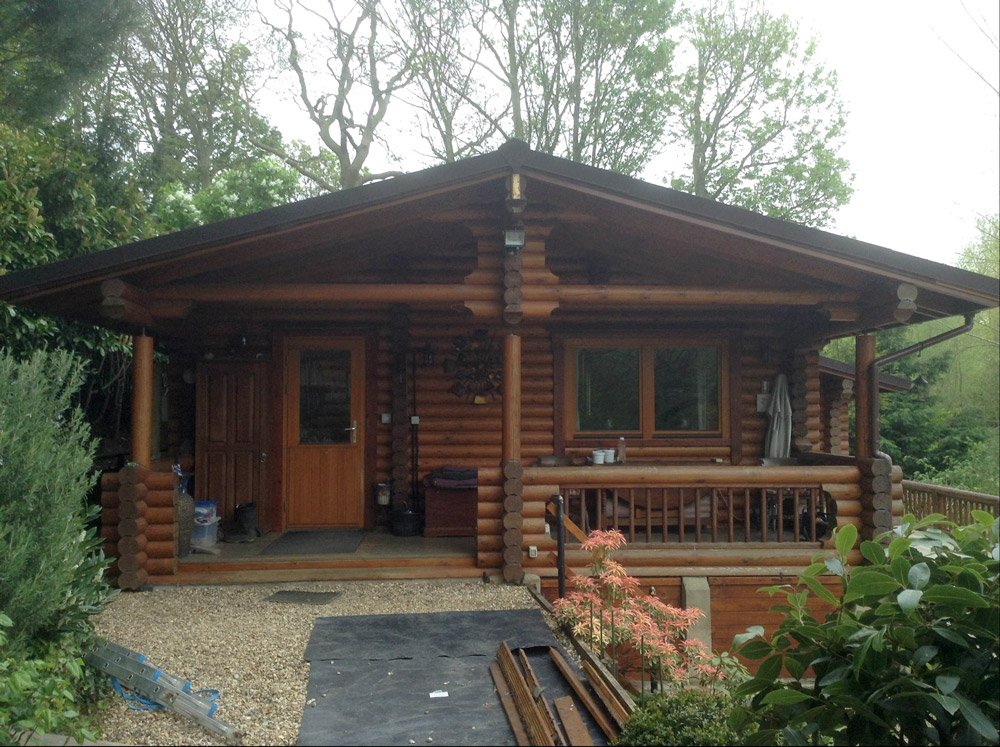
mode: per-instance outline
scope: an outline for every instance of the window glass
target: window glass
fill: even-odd
[[[654,355],[655,431],[719,431],[718,352],[713,348],[674,348],[670,349],[656,349]]]
[[[315,351],[303,350],[300,355],[299,406],[299,444],[334,444],[349,443],[351,439],[351,388],[350,384],[351,354],[349,350],[327,350]]]
[[[640,383],[639,370],[640,350],[635,348],[578,348],[576,352],[577,431],[621,431],[632,432],[640,430]]]

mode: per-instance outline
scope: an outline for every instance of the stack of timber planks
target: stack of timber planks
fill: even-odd
[[[102,476],[102,537],[105,541],[105,555],[118,558],[112,568],[118,575],[118,584],[121,589],[134,590],[147,583],[150,575],[174,575],[177,571],[177,525],[175,513],[177,478],[173,472],[152,472],[147,468],[129,465],[116,474],[110,473]]]
[[[584,661],[584,667],[591,690],[580,680],[560,652],[554,648],[549,648],[550,657],[575,695],[548,699],[524,651],[519,649],[516,657],[506,643],[502,643],[497,653],[497,660],[490,665],[490,671],[503,707],[519,745],[549,745],[563,747],[595,744],[581,715],[581,705],[587,711],[609,741],[615,739],[630,717],[633,705],[630,699],[626,703],[616,695],[616,690],[594,666]]]

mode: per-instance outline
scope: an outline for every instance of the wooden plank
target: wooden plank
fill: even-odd
[[[620,729],[628,722],[629,715],[625,712],[624,708],[608,687],[606,683],[589,662],[583,661],[583,668],[590,684],[612,717],[617,723]]]
[[[526,747],[531,744],[527,733],[518,713],[516,705],[513,700],[510,689],[505,679],[498,663],[495,661],[490,663],[489,669],[504,710],[515,736],[516,742],[519,747]]]
[[[571,696],[565,696],[554,700],[554,704],[566,735],[568,744],[572,747],[588,747],[595,744],[582,718],[573,701]]]
[[[531,665],[524,650],[519,648],[518,652],[525,678],[535,702],[538,706],[549,733],[556,745],[566,745],[567,742],[544,695],[544,690]]]
[[[585,532],[583,532],[577,524],[570,519],[564,510],[564,526],[571,536],[581,543],[586,541],[588,538]],[[547,502],[546,511],[550,514],[557,515],[557,510],[553,504]]]
[[[548,731],[543,718],[529,691],[527,683],[519,671],[513,655],[506,642],[502,642],[497,654],[497,660],[504,677],[510,688],[519,713],[525,724],[532,745],[542,745],[546,747],[554,747],[554,743]]]
[[[619,731],[610,720],[604,710],[586,689],[559,651],[550,646],[549,651],[550,657],[573,690],[576,695],[586,707],[599,727],[609,740],[616,739]]]

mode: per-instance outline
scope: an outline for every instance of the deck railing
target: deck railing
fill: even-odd
[[[944,514],[948,520],[961,525],[973,523],[972,511],[981,510],[997,516],[1000,497],[992,495],[955,489],[926,483],[904,480],[902,484],[904,507],[905,512],[914,514],[917,519],[935,513]]]
[[[612,486],[562,485],[562,493],[567,503],[567,516],[584,532],[594,529],[619,529],[630,543],[739,542],[817,542],[828,536],[836,521],[836,504],[819,484],[759,486],[731,485],[720,486],[674,485],[669,487],[634,484],[616,484]]]

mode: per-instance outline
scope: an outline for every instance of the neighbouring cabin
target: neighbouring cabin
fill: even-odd
[[[132,467],[103,477],[104,534],[124,587],[144,582],[336,577],[334,571],[387,576],[500,573],[513,582],[533,572],[549,587],[556,576],[553,494],[565,498],[568,568],[581,573],[585,559],[578,542],[589,529],[617,527],[630,541],[621,558],[631,571],[666,591],[686,576],[710,576],[719,589],[779,577],[805,565],[838,525],[852,524],[872,538],[902,513],[902,476],[879,451],[872,389],[905,389],[906,381],[879,375],[871,332],[888,326],[974,313],[998,304],[997,281],[821,231],[802,227],[538,153],[513,140],[492,154],[2,277],[0,298],[37,310],[105,326],[135,335]],[[424,509],[427,535],[422,558],[398,549],[413,538],[378,536],[384,553],[348,559],[243,555],[227,559],[179,558],[172,462],[193,474],[195,499],[215,501],[224,522],[232,522],[238,505],[254,503],[257,525],[271,533],[320,528],[383,529],[394,507]],[[856,335],[857,364],[849,367],[818,355],[826,341]],[[590,464],[595,450],[617,450],[624,442],[625,464]],[[857,400],[857,439],[849,444],[846,407]],[[388,506],[377,503],[375,485],[388,485]],[[788,387],[773,415],[779,374]]]

